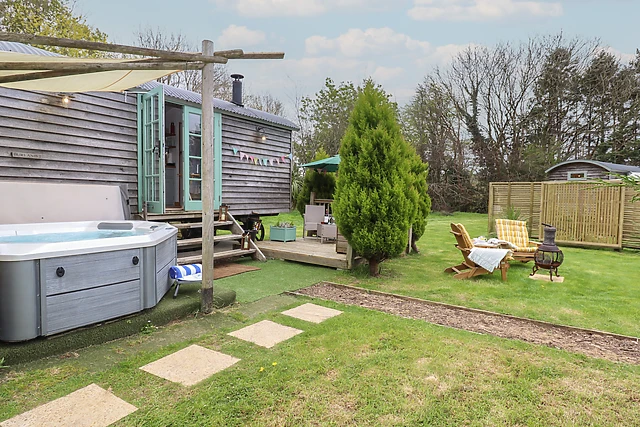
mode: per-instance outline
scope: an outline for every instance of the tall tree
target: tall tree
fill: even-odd
[[[419,252],[416,242],[422,237],[425,231],[427,223],[427,218],[431,209],[431,200],[428,193],[427,177],[428,175],[428,165],[422,161],[419,155],[411,150],[410,159],[410,171],[413,189],[417,192],[417,206],[414,218],[411,225],[412,231],[410,244],[413,251]]]
[[[0,30],[10,32],[84,40],[90,41],[107,42],[107,35],[98,29],[87,24],[85,16],[74,11],[74,3],[67,0],[2,0],[0,4]],[[72,57],[97,57],[104,56],[104,53],[84,50],[50,46],[41,46],[43,49]]]
[[[275,115],[282,116],[285,114],[285,107],[283,103],[268,92],[263,94],[249,94],[245,97],[244,102],[245,106],[249,107]]]
[[[346,82],[336,85],[331,78],[326,78],[324,87],[312,97],[304,97],[300,100],[298,111],[298,118],[301,123],[301,129],[309,130],[304,139],[300,139],[296,145],[296,156],[302,164],[311,161],[319,148],[323,148],[330,156],[337,154],[339,150],[341,141],[349,124],[349,116],[354,106],[358,93],[358,88],[351,82]]]
[[[349,120],[349,126],[340,147],[341,162],[337,180],[333,209],[339,229],[356,252],[368,260],[370,275],[379,275],[379,263],[388,258],[400,254],[406,246],[408,229],[415,217],[417,194],[413,189],[409,165],[409,153],[408,146],[402,137],[395,109],[385,93],[368,80],[357,100]]]

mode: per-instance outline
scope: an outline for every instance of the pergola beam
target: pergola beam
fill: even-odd
[[[21,74],[17,74],[5,76],[0,76],[0,84],[12,83],[26,81],[30,81],[46,79],[51,78],[62,77],[92,73],[104,71],[105,70],[94,70],[82,69],[84,70],[47,71]]]
[[[159,62],[155,61],[151,62],[146,61],[142,62],[90,62],[63,61],[59,62],[0,62],[0,70],[15,70],[26,71],[30,70],[47,71],[83,70],[81,69],[91,70],[91,72],[102,71],[129,70],[167,70],[171,71],[180,70],[198,70],[203,68],[204,63],[200,62]]]
[[[284,59],[286,53],[282,52],[247,52],[240,56],[233,59]]]
[[[0,32],[0,40],[20,43],[71,48],[78,49],[93,50],[135,55],[150,56],[179,61],[199,61],[207,63],[227,63],[227,58],[222,56],[210,55],[204,55],[200,53],[191,53],[170,51],[139,47],[108,43],[43,36],[39,36],[30,34],[23,34]],[[232,55],[237,55],[238,51],[224,51],[227,52],[232,52]]]

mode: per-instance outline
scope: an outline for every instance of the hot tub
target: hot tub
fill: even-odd
[[[105,222],[84,222],[0,225],[0,341],[22,341],[54,334],[137,312],[155,306],[172,285],[167,270],[176,263],[176,228],[168,224],[142,221],[119,221]]]

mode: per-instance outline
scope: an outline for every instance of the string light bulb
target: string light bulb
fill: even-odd
[[[70,103],[70,99],[68,95],[63,95],[62,99],[62,103],[65,107],[66,106]]]

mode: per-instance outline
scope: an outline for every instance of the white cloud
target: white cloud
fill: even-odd
[[[323,36],[311,36],[304,41],[307,55],[317,55],[325,52],[332,51],[348,57],[361,57],[367,55],[375,55],[398,54],[404,53],[408,51],[427,52],[430,48],[430,42],[416,40],[404,34],[396,32],[388,27],[383,28],[351,29],[334,39],[330,39]]]
[[[386,1],[382,0],[213,0],[217,5],[234,9],[241,15],[245,16],[261,18],[271,17],[312,16],[317,16],[333,10],[341,9],[376,10],[387,5]]]
[[[226,48],[230,48],[240,46],[249,46],[259,44],[266,40],[266,36],[264,32],[255,30],[251,30],[244,26],[231,25],[223,30],[221,35],[217,40],[219,47]]]
[[[378,66],[371,75],[372,78],[375,82],[382,83],[388,82],[401,75],[404,74],[404,68],[400,67],[392,67]]]
[[[461,21],[478,21],[495,20],[503,18],[516,16],[555,17],[563,14],[563,5],[557,2],[508,0],[414,0],[414,7],[408,11],[408,15],[414,20],[427,21],[438,20]]]

